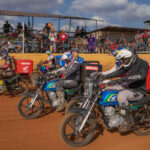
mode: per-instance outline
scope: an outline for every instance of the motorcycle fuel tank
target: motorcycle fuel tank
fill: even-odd
[[[112,90],[105,90],[104,92],[103,90],[101,101],[100,99],[100,104],[103,105],[118,105],[117,97],[118,91]]]
[[[46,85],[44,89],[46,91],[56,91],[56,81],[49,81]]]

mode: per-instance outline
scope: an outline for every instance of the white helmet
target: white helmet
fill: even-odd
[[[121,60],[122,64],[122,66],[126,68],[130,66],[130,65],[134,59],[134,55],[133,54],[130,50],[126,49],[122,49],[119,54],[117,54],[115,58],[117,59],[115,60]]]
[[[61,60],[69,60],[68,56],[65,54],[63,54],[61,58]]]

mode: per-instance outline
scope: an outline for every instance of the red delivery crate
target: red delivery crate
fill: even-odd
[[[147,90],[150,91],[150,67],[149,65],[149,70],[148,70],[146,82],[147,82],[146,87]]]
[[[16,59],[16,68],[15,72],[21,74],[29,74],[33,72],[33,61],[32,60],[22,59]]]

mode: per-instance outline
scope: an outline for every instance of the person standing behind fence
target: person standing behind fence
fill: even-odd
[[[78,38],[76,37],[81,36],[81,32],[79,27],[78,25],[75,31],[75,37]]]
[[[148,35],[146,30],[145,30],[142,36],[143,47],[143,51],[146,51],[148,39],[149,35]]]
[[[83,37],[81,38],[86,37],[86,31],[84,27],[82,27],[81,32],[81,37]]]
[[[17,34],[19,35],[22,31],[22,26],[20,22],[17,24]]]
[[[87,40],[88,42],[88,52],[90,53],[94,53],[95,49],[95,36],[94,38],[91,34]]]
[[[64,46],[65,42],[67,39],[67,34],[64,33],[64,30],[62,30],[62,31],[59,35],[60,40],[61,40],[63,51],[64,53]]]
[[[87,50],[88,42],[85,36],[84,35],[82,42],[82,48],[83,52],[86,52]]]
[[[4,34],[8,35],[9,33],[13,28],[12,27],[8,22],[7,20],[3,26],[3,30]]]
[[[119,46],[121,47],[125,47],[126,43],[126,37],[125,39],[124,34],[121,34],[121,36],[119,42]]]
[[[43,29],[43,32],[46,28],[48,35],[49,33],[51,30],[51,29],[48,24],[47,22],[45,26]]]
[[[134,38],[135,40],[136,46],[136,50],[140,51],[138,50],[140,50],[141,42],[140,43],[141,36],[139,31],[137,31],[137,33]]]
[[[56,46],[55,41],[56,37],[54,29],[53,31],[52,29],[49,35],[50,45],[50,49],[52,52],[56,52]]]

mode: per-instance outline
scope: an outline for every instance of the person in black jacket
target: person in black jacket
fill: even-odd
[[[141,100],[144,96],[146,89],[146,79],[148,71],[149,66],[147,62],[141,59],[135,54],[134,54],[130,51],[126,49],[124,49],[120,51],[120,52],[116,57],[116,59],[120,60],[122,63],[122,67],[118,70],[103,77],[106,78],[104,79],[119,77],[123,74],[126,76],[118,80],[118,83],[120,80],[120,85],[116,85],[115,87],[109,87],[112,89],[114,88],[119,90],[118,96],[117,97],[119,104],[121,107],[125,107],[128,106],[129,102],[127,101],[137,101]]]

